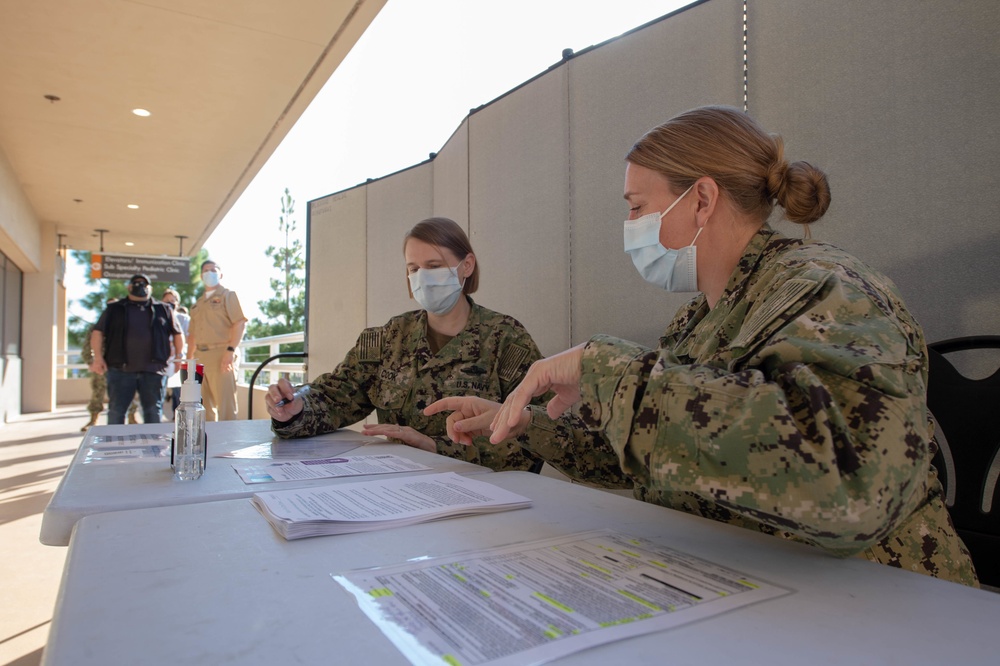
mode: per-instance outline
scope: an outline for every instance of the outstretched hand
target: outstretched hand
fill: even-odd
[[[579,385],[582,373],[581,365],[584,343],[553,356],[535,362],[516,389],[509,395],[490,424],[491,435],[490,440],[494,445],[509,437],[520,426],[525,408],[534,397],[553,391],[555,395],[547,405],[547,412],[550,418],[555,419],[581,399]]]
[[[453,411],[446,419],[447,436],[453,441],[460,444],[469,445],[473,444],[473,436],[491,436],[490,425],[501,407],[500,403],[473,396],[443,398],[432,403],[425,408],[423,413],[428,416],[447,411]]]
[[[397,442],[430,452],[437,452],[437,446],[433,439],[419,432],[411,427],[392,424],[363,424],[362,435],[373,436],[384,436]]]

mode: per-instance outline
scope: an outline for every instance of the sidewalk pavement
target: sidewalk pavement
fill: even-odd
[[[0,426],[0,596],[0,663],[9,666],[34,666],[39,664],[46,641],[67,552],[67,548],[44,546],[38,541],[42,514],[82,440],[81,426],[90,418],[84,405],[59,406],[57,411],[23,415],[16,420]]]

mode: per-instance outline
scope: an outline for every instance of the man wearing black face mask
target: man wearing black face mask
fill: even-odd
[[[90,367],[92,372],[105,374],[109,398],[108,424],[123,424],[126,411],[137,391],[145,423],[159,423],[162,418],[162,406],[171,350],[171,337],[176,349],[184,349],[184,336],[171,307],[152,298],[150,280],[146,275],[136,274],[130,280],[128,297],[108,304],[91,333],[91,346],[95,355]]]

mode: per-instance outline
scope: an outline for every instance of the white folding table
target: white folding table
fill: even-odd
[[[447,520],[374,532],[284,541],[245,499],[91,515],[79,521],[70,550],[43,662],[49,666],[120,663],[165,664],[339,664],[402,665],[408,662],[359,609],[352,597],[330,578],[333,573],[604,528],[646,538],[786,588],[794,593],[676,628],[589,649],[553,663],[592,666],[612,664],[890,664],[995,664],[998,656],[991,634],[1000,624],[1000,595],[856,559],[836,559],[817,549],[574,484],[522,472],[500,472],[479,478],[533,499],[530,509]]]
[[[249,461],[212,457],[219,453],[245,448],[255,443],[271,442],[270,420],[208,422],[206,429],[209,456],[204,475],[193,482],[174,479],[168,458],[161,460],[126,460],[87,464],[86,455],[94,438],[141,433],[148,434],[172,433],[173,424],[95,426],[90,429],[43,514],[39,540],[45,545],[64,546],[69,543],[73,527],[80,518],[95,513],[248,497],[257,492],[357,481],[360,477],[347,477],[254,484],[246,484],[234,470],[231,463]],[[492,472],[488,468],[407,446],[386,441],[376,444],[367,444],[351,451],[345,455],[373,455],[390,453],[432,467],[429,471],[406,473],[415,474],[452,471],[461,474],[479,474]],[[317,439],[337,441],[362,438],[358,432],[343,430],[335,433],[299,440],[305,444]]]

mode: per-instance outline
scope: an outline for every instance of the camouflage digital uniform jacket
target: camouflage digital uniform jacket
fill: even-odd
[[[92,417],[95,417],[103,411],[106,391],[106,379],[104,374],[93,372],[88,370],[88,374],[90,379],[91,393],[87,408]],[[80,354],[82,362],[90,365],[94,359],[94,355],[90,340],[95,325],[91,324],[87,328],[84,334]]]
[[[840,557],[851,555],[966,584],[977,585],[969,553],[955,531],[943,501],[941,485],[930,462],[936,446],[926,401],[927,351],[921,328],[908,312],[891,281],[838,248],[819,242],[786,238],[765,226],[750,242],[719,301],[711,310],[702,294],[678,312],[655,350],[608,336],[592,337],[583,351],[580,416],[586,426],[603,432],[607,442],[577,433],[574,444],[542,439],[531,449],[555,464],[577,455],[587,460],[585,471],[595,478],[601,466],[612,481],[621,480],[621,471],[633,481],[638,499],[818,546]],[[547,421],[534,407],[532,426]]]
[[[280,437],[300,437],[326,433],[362,420],[375,410],[379,422],[408,426],[435,440],[438,453],[498,470],[521,470],[530,468],[536,459],[512,440],[495,447],[485,438],[475,438],[475,445],[468,447],[451,442],[446,435],[446,413],[428,417],[421,412],[427,405],[443,397],[472,395],[500,402],[514,389],[540,354],[532,338],[518,321],[475,304],[469,299],[472,306],[467,325],[436,354],[431,353],[426,336],[427,314],[422,310],[408,312],[392,318],[385,325],[364,330],[353,348],[333,372],[324,374],[311,383],[311,391],[304,396],[305,410],[287,423],[272,421],[272,428]]]

